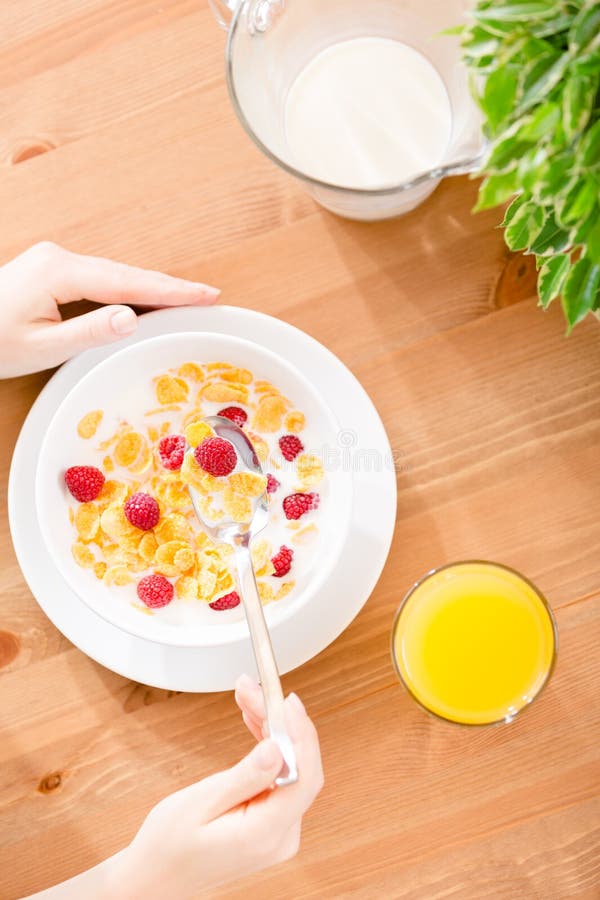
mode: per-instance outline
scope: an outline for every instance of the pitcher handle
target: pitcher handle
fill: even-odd
[[[219,26],[225,30],[228,30],[232,18],[241,0],[208,0],[211,9]]]

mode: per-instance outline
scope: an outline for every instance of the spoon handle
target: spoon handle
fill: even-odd
[[[284,761],[284,766],[275,783],[280,786],[297,782],[298,776],[294,747],[286,729],[284,713],[284,698],[275,657],[258,590],[252,564],[249,545],[236,544],[235,549],[235,557],[245,612],[264,698],[269,736],[279,745]]]

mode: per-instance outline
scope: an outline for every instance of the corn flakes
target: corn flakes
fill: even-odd
[[[248,523],[252,520],[253,507],[249,498],[236,493],[230,486],[227,486],[223,493],[223,504],[226,515],[231,518],[234,522],[243,523]]]
[[[306,544],[315,538],[318,532],[317,526],[313,523],[310,524],[296,531],[297,532],[291,536],[291,541],[297,544]]]
[[[77,432],[80,437],[84,439],[89,439],[94,436],[103,418],[104,414],[102,410],[96,410],[88,413],[82,417],[77,426]]]
[[[90,541],[94,539],[98,532],[100,525],[100,516],[98,506],[93,502],[83,503],[76,509],[74,517],[74,524],[79,537],[84,541]]]
[[[112,473],[115,467],[111,455],[106,455],[103,460],[102,467],[106,473]]]
[[[93,570],[95,575],[97,579],[102,580],[107,569],[107,565],[105,561],[100,561],[95,564]]]
[[[324,476],[324,469],[321,461],[317,456],[304,453],[297,457],[296,462],[296,469],[300,482],[301,489],[312,487],[320,483]]]
[[[245,404],[248,402],[248,389],[244,384],[230,383],[209,382],[201,389],[199,397],[209,401],[221,403],[234,402]]]
[[[187,442],[191,447],[195,447],[202,443],[207,437],[214,435],[213,429],[206,423],[202,421],[196,421],[187,425],[184,431],[184,434]]]
[[[297,433],[303,430],[305,426],[305,417],[303,413],[297,410],[294,410],[286,415],[284,422],[284,426],[287,431],[293,433]]]
[[[175,591],[177,596],[187,601],[198,599],[199,592],[198,581],[194,577],[184,575],[178,578],[175,583]]]
[[[178,371],[178,375],[182,378],[195,381],[203,381],[205,377],[202,368],[197,364],[189,361],[181,366]]]
[[[96,562],[96,558],[90,549],[83,543],[78,541],[72,545],[72,554],[75,561],[81,568],[93,568]]]
[[[280,395],[264,397],[260,402],[253,418],[252,425],[253,429],[264,432],[271,433],[278,431],[281,427],[284,414],[286,410],[286,405],[283,399]]]
[[[103,582],[107,585],[123,586],[129,583],[133,580],[126,565],[122,564],[107,567],[103,577]]]
[[[266,490],[267,481],[266,476],[256,473],[250,472],[238,472],[229,476],[229,484],[233,491],[243,496],[254,498],[262,495]]]
[[[155,389],[157,400],[163,407],[188,401],[189,389],[187,382],[182,378],[166,374],[159,377],[156,382]]]
[[[135,462],[142,449],[143,443],[142,435],[134,431],[127,431],[119,438],[115,447],[113,456],[116,463],[122,467],[128,467]]]

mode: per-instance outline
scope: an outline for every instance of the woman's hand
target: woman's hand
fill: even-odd
[[[0,377],[12,377],[56,366],[81,351],[118,340],[133,333],[137,325],[137,316],[127,304],[150,307],[212,304],[218,299],[219,291],[215,288],[105,259],[78,255],[48,241],[34,246],[0,268]],[[62,322],[59,305],[82,299],[95,301],[109,305]]]
[[[282,758],[276,743],[261,739],[264,717],[262,694],[258,686],[245,676],[237,684],[236,699],[248,727],[260,743],[235,766],[168,796],[152,809],[130,846],[114,859],[110,896],[116,898],[159,900],[169,897],[186,900],[216,886],[291,858],[298,851],[302,818],[324,784],[317,733],[299,698],[293,694],[286,699],[286,721],[296,752],[300,779],[293,785],[272,789],[272,784],[282,768]]]

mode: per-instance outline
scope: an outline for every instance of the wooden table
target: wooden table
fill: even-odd
[[[398,522],[390,559],[371,600],[346,633],[316,659],[285,678],[285,688],[301,694],[321,733],[327,787],[306,819],[302,851],[297,860],[210,896],[222,898],[401,898],[405,900],[598,897],[599,886],[598,643],[600,636],[600,465],[600,327],[588,321],[567,341],[558,307],[546,315],[535,307],[532,265],[505,252],[495,213],[471,216],[476,186],[464,179],[445,182],[423,207],[397,222],[365,225],[342,221],[317,208],[300,187],[264,159],[241,131],[228,102],[223,74],[223,39],[204,4],[193,0],[25,0],[0,4],[0,262],[40,239],[221,285],[224,301],[277,315],[306,330],[338,354],[374,398],[398,457]],[[26,413],[46,379],[47,373],[0,384],[1,483],[0,556],[0,756],[0,896],[9,900],[68,877],[123,846],[158,798],[235,760],[250,746],[230,694],[195,696],[162,691],[124,680],[87,659],[51,626],[24,584],[11,547],[6,512],[6,488],[11,452]],[[471,731],[445,725],[423,714],[397,684],[387,650],[393,613],[406,587],[430,567],[467,556],[501,560],[526,572],[550,598],[560,629],[560,655],[553,681],[540,702],[508,728]]]

